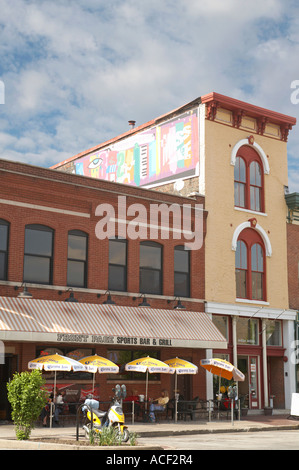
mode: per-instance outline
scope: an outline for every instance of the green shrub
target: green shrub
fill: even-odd
[[[45,381],[42,377],[42,373],[38,369],[31,372],[27,372],[15,373],[12,380],[7,384],[8,398],[12,408],[12,420],[14,421],[17,440],[26,440],[30,438],[31,431],[34,427],[34,423],[38,418],[43,408],[47,402],[47,392],[44,387]]]
[[[131,446],[136,446],[137,444],[137,440],[138,436],[136,432],[130,432],[129,435],[129,441]]]
[[[111,446],[120,445],[121,443],[121,436],[118,435],[117,429],[113,429],[115,428],[108,426],[110,427],[104,427],[102,428],[102,432],[98,433],[98,445],[101,446]]]

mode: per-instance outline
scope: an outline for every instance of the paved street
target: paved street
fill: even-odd
[[[154,424],[144,423],[129,423],[129,431],[138,435],[138,447],[151,452],[160,451],[209,450],[299,450],[299,421],[295,419],[288,419],[288,415],[277,415],[268,416],[262,415],[248,416],[246,420],[237,421],[233,424],[228,420],[207,422],[197,421],[162,422]],[[16,441],[14,426],[10,424],[2,424],[0,428],[0,449],[7,449],[70,450],[82,450],[82,447],[76,447],[76,428],[72,426],[65,427],[43,428],[38,427],[33,430],[29,441]],[[79,442],[85,439],[81,429]]]
[[[272,431],[231,433],[222,433],[180,436],[143,438],[139,439],[140,443],[150,443],[163,446],[167,450],[253,450],[299,450],[299,430],[284,430],[280,432],[276,431]]]

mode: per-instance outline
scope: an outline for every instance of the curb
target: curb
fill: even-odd
[[[181,435],[211,434],[216,433],[214,434],[229,433],[255,432],[270,431],[291,430],[295,430],[299,429],[299,424],[297,425],[285,425],[269,426],[236,428],[232,427],[233,428],[215,429],[217,428],[209,429],[203,429],[185,430],[163,431],[143,431],[138,433],[139,437],[156,437],[161,436],[161,437]]]
[[[91,450],[108,451],[151,450],[165,450],[163,446],[155,445],[125,446],[84,446],[78,445],[74,440],[74,444],[63,444],[40,441],[38,437],[33,440],[23,441],[19,441],[15,439],[0,438],[0,447],[7,449],[32,450]],[[299,424],[294,425],[284,425],[270,426],[235,428],[203,429],[184,430],[146,431],[142,431],[138,433],[139,438],[150,437],[163,437],[170,436],[212,434],[235,433],[244,433],[255,432],[272,431],[295,430],[299,429]],[[54,438],[59,440],[59,437],[53,437]]]
[[[4,447],[5,449],[32,450],[87,450],[112,451],[149,450],[163,450],[164,448],[160,446],[155,445],[149,446],[82,446],[74,444],[69,444],[50,443],[38,441],[20,441],[12,439],[4,439],[0,438],[0,447]]]

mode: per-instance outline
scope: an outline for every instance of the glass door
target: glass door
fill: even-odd
[[[249,406],[251,409],[255,409],[259,407],[258,385],[258,364],[257,357],[253,356],[249,356]]]
[[[255,409],[259,408],[259,401],[258,363],[258,358],[255,356],[238,356],[238,368],[244,373],[245,377],[244,382],[238,382],[239,397],[242,398],[242,403],[250,409]]]

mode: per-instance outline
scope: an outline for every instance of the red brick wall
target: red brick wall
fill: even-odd
[[[95,234],[95,227],[100,218],[95,216],[95,209],[99,204],[108,203],[114,205],[117,218],[117,195],[125,195],[127,206],[136,203],[141,203],[149,210],[151,204],[169,203],[188,204],[203,203],[203,197],[195,200],[103,181],[15,163],[0,161],[1,190],[0,188],[0,198],[65,210],[89,213],[91,219],[11,205],[0,204],[0,217],[10,222],[8,281],[22,283],[23,275],[24,233],[26,224],[44,224],[55,230],[54,241],[53,286],[66,286],[67,272],[67,238],[69,230],[83,230],[89,234],[88,289],[106,290],[108,286],[108,240],[98,240]],[[160,238],[155,240],[163,245],[163,295],[173,296],[173,254],[174,246],[184,243],[185,240],[164,240]],[[191,251],[191,297],[204,300],[204,249]],[[128,240],[128,292],[139,293],[139,240]],[[35,298],[62,300],[57,290],[29,288]],[[98,299],[95,294],[79,292],[75,295],[80,301],[103,302],[104,298]],[[156,299],[152,301],[154,307],[173,308],[173,304],[167,304],[166,300]],[[16,295],[16,291],[11,287],[1,285],[0,295]],[[131,297],[124,296],[119,298],[121,303],[135,305]],[[190,303],[186,307],[202,310],[202,304]]]

